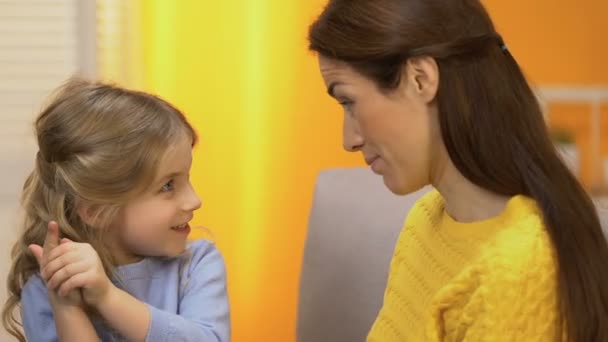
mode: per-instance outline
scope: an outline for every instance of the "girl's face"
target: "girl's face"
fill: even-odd
[[[127,203],[110,229],[108,246],[118,264],[132,263],[146,256],[156,256],[175,257],[184,252],[190,228],[189,223],[193,217],[193,212],[201,207],[201,201],[195,192],[189,180],[189,175],[192,159],[191,138],[185,135],[167,151],[159,166],[158,178],[138,197]]]

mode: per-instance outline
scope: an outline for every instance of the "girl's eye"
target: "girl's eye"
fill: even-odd
[[[168,192],[173,190],[174,188],[174,180],[171,180],[166,183],[166,185],[165,183],[161,189],[161,192]]]

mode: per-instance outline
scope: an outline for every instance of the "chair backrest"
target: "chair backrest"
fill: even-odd
[[[310,216],[301,277],[298,313],[297,338],[298,342],[343,342],[364,341],[367,334],[381,306],[393,249],[408,210],[422,194],[417,193],[406,196],[395,196],[383,185],[382,178],[363,168],[335,169],[321,172],[318,178]]]

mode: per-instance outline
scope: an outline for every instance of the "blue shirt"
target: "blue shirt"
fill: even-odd
[[[223,259],[213,243],[205,240],[199,240],[189,244],[186,253],[176,258],[148,257],[137,263],[117,267],[114,284],[148,305],[151,318],[146,340],[152,342],[172,341],[195,342],[228,342],[230,338],[230,329],[229,306],[226,288],[226,273]],[[58,341],[52,310],[45,285],[38,274],[29,278],[22,290],[21,307],[23,327],[28,340],[37,342]],[[102,322],[95,320],[93,324],[101,341],[121,341],[126,340]]]

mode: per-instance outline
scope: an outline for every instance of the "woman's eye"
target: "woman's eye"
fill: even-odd
[[[352,106],[353,102],[354,101],[346,100],[341,100],[343,101],[339,101],[339,104],[345,108],[348,108]]]
[[[345,111],[351,114],[352,114],[352,109],[354,102],[352,101],[347,100],[343,101],[340,101],[339,103],[343,108]]]

